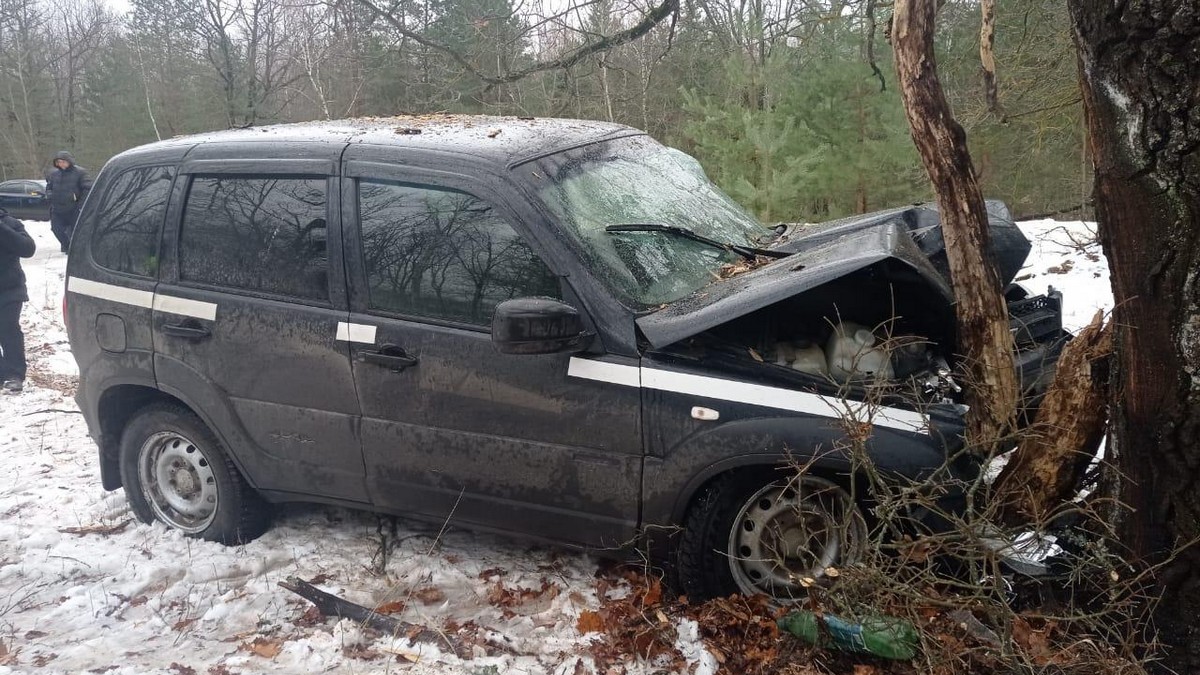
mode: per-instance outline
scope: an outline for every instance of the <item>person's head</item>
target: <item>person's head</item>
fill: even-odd
[[[71,153],[67,151],[60,151],[55,156],[53,163],[54,166],[59,169],[66,169],[74,164],[74,159]]]

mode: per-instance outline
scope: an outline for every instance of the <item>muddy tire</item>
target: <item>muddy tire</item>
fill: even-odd
[[[717,478],[701,492],[687,513],[675,555],[674,568],[677,586],[691,598],[699,600],[739,593],[743,595],[764,594],[783,602],[806,596],[804,584],[818,583],[826,578],[826,569],[852,564],[862,558],[869,534],[863,515],[849,493],[832,481],[812,475],[779,476],[754,472],[734,473]]]
[[[216,437],[196,415],[182,407],[168,404],[155,404],[140,410],[125,428],[120,443],[120,471],[127,498],[134,513],[142,522],[150,523],[157,520],[191,537],[233,545],[253,540],[266,530],[270,522],[270,508],[244,480]]]

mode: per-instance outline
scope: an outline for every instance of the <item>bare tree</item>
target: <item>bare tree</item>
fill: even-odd
[[[78,134],[77,121],[81,99],[81,85],[86,70],[95,57],[97,51],[116,24],[114,16],[97,0],[55,0],[49,24],[50,56],[50,74],[55,83],[57,110],[64,126],[64,140],[68,146],[75,146]]]
[[[0,120],[0,137],[7,147],[5,162],[0,160],[0,170],[13,171],[19,175],[35,175],[39,166],[38,159],[47,154],[43,145],[46,135],[41,123],[43,118],[38,109],[42,103],[45,74],[48,67],[47,59],[46,18],[36,0],[0,0],[0,100],[3,116]]]
[[[897,0],[894,10],[893,37],[899,86],[916,145],[937,196],[957,308],[959,344],[969,382],[965,401],[971,406],[967,416],[967,441],[982,447],[1008,437],[1015,420],[1018,392],[1013,360],[1014,345],[998,274],[989,257],[988,215],[966,143],[965,132],[954,119],[940,83],[933,49],[937,0]]]
[[[465,54],[451,46],[432,39],[426,34],[409,26],[401,12],[391,7],[386,7],[373,0],[354,0],[388,25],[397,34],[428,49],[447,57],[465,72],[478,79],[490,87],[513,83],[537,73],[572,68],[593,56],[639,39],[679,10],[679,0],[664,0],[644,13],[638,23],[611,34],[591,37],[581,45],[561,54],[516,67],[503,63],[494,75],[482,69]],[[568,17],[577,12],[578,7],[570,6],[547,17],[536,20],[531,27],[535,29],[541,23],[566,22]]]

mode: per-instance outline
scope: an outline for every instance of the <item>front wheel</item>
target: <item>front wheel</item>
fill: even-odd
[[[703,599],[737,593],[744,595],[765,594],[782,603],[803,596],[805,587],[824,578],[828,570],[861,561],[868,538],[866,522],[851,496],[836,483],[817,476],[802,474],[771,481],[756,473],[732,473],[709,484],[689,510],[676,554],[675,567],[681,589],[691,597]]]
[[[132,510],[141,521],[148,523],[157,520],[191,537],[229,544],[240,544],[258,537],[269,526],[269,507],[243,479],[213,433],[190,411],[174,405],[156,404],[141,410],[125,429],[120,444],[120,464],[122,481]]]

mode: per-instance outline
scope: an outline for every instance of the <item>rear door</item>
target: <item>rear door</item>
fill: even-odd
[[[207,416],[232,449],[257,488],[348,501],[365,501],[361,452],[356,427],[359,412],[347,346],[337,340],[338,327],[347,319],[340,237],[336,161],[317,160],[227,159],[186,162],[177,185],[181,193],[172,203],[179,227],[171,231],[165,246],[168,258],[153,306],[156,373],[160,387],[190,401]]]
[[[495,304],[515,296],[563,296],[564,287],[527,238],[518,212],[468,178],[383,163],[349,161],[344,189],[347,221],[362,227],[347,227],[347,256],[352,282],[352,313],[345,337],[350,345],[363,418],[362,431],[368,486],[375,503],[389,509],[594,546],[614,546],[627,542],[636,530],[641,472],[640,400],[637,391],[568,376],[572,355],[502,355],[490,339],[490,321]]]

